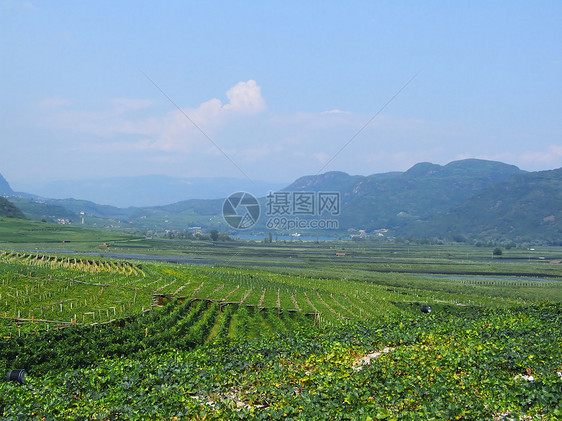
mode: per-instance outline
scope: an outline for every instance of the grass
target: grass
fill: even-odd
[[[141,237],[116,232],[88,229],[80,227],[66,226],[55,224],[30,221],[26,220],[5,218],[0,218],[0,244],[3,247],[10,246],[12,247],[25,245],[33,248],[38,246],[47,247],[51,247],[57,245],[65,244],[66,246],[58,246],[61,250],[68,249],[69,243],[77,243],[94,247],[107,242],[126,242],[140,239]]]

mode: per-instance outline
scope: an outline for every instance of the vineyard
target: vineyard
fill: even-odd
[[[562,312],[558,279],[532,281],[516,278],[452,279],[417,273],[373,272],[354,269],[326,271],[317,265],[308,269],[201,266],[0,250],[0,373],[23,367],[28,373],[28,385],[0,382],[0,417],[30,419],[373,419],[397,420],[432,419],[510,419],[535,415],[544,420],[561,417],[562,375]],[[421,304],[431,304],[432,314],[420,313]]]
[[[108,323],[118,319],[158,308],[165,303],[174,299],[185,300],[202,299],[222,304],[254,305],[257,309],[275,309],[315,316],[327,323],[337,320],[349,320],[383,318],[410,313],[414,311],[396,304],[405,301],[404,297],[411,297],[417,301],[432,302],[436,300],[454,302],[452,294],[414,292],[407,288],[392,288],[359,282],[312,278],[298,275],[284,275],[263,271],[150,263],[134,264],[129,262],[61,257],[3,251],[0,255],[0,317],[11,322],[12,332],[3,331],[3,336],[17,332],[79,324]]]
[[[294,327],[311,323],[302,313],[292,312],[280,312],[269,309],[260,311],[255,307],[249,307],[241,305],[229,305],[221,309],[218,303],[210,303],[203,300],[189,301],[181,303],[176,301],[166,306],[162,311],[144,313],[115,322],[101,325],[88,325],[48,332],[31,333],[5,341],[3,348],[3,362],[10,361],[15,365],[28,367],[31,374],[45,374],[62,366],[74,368],[86,367],[101,358],[141,355],[148,350],[153,353],[164,352],[170,349],[189,350],[201,345],[230,340],[272,337],[274,334],[293,331]],[[45,347],[45,341],[51,341],[55,346]],[[6,371],[9,367],[2,366]]]
[[[322,322],[382,319],[414,314],[418,309],[404,304],[426,303],[438,307],[444,305],[521,305],[528,296],[534,299],[561,299],[558,281],[546,279],[540,282],[507,281],[503,279],[472,280],[462,279],[452,281],[418,276],[410,274],[360,272],[352,269],[340,274],[333,270],[334,278],[328,278],[317,269],[311,269],[311,273],[295,270],[279,273],[269,270],[166,264],[93,258],[59,256],[18,252],[0,251],[0,317],[4,322],[0,333],[5,336],[25,331],[80,324],[105,323],[151,310],[175,299],[184,300],[202,299],[222,304],[239,304],[296,312],[315,316]]]

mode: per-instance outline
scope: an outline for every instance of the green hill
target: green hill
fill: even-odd
[[[539,238],[558,244],[562,244],[562,168],[560,169],[515,175],[502,182],[493,184],[481,190],[452,210],[429,219],[427,223],[418,228],[421,234],[430,232],[442,236],[458,233],[466,235],[478,235],[496,239],[508,238],[530,240]],[[416,231],[411,226],[409,231]]]
[[[367,177],[359,176],[350,176],[344,173],[328,173],[321,175],[301,178],[286,189],[292,191],[339,191],[341,195],[341,205],[340,228],[358,228],[367,229],[386,228],[397,229],[415,220],[425,219],[438,213],[446,212],[460,204],[481,189],[493,183],[502,181],[511,175],[524,173],[516,167],[498,162],[473,159],[450,162],[444,166],[428,163],[419,163],[403,173],[399,172],[372,175]]]
[[[12,203],[5,198],[0,195],[0,216],[3,217],[14,218],[25,219],[24,214]]]
[[[444,166],[423,162],[402,173],[377,174],[366,177],[348,175],[344,173],[333,173],[301,178],[286,189],[294,191],[340,191],[342,207],[340,219],[340,228],[347,229],[352,228],[370,230],[386,227],[398,236],[426,238],[430,237],[451,238],[476,237],[495,240],[539,240],[558,244],[562,235],[562,169],[538,172],[525,172],[514,166],[498,162],[472,159],[451,162]]]
[[[42,201],[33,200],[19,197],[15,197],[11,199],[25,215],[29,219],[38,221],[43,220],[50,222],[55,222],[58,218],[73,220],[78,220],[78,215],[67,208],[63,206],[51,205]]]

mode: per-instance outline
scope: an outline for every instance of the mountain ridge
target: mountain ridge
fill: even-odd
[[[421,162],[402,172],[397,171],[367,175],[352,175],[339,171],[301,177],[279,191],[292,192],[340,192],[339,233],[356,228],[366,230],[388,229],[391,234],[409,238],[466,238],[471,237],[508,238],[557,242],[562,236],[562,169],[537,172],[524,171],[513,165],[487,160],[469,159],[451,162],[445,165]],[[192,227],[212,228],[235,233],[225,222],[221,215],[223,199],[190,199],[159,206],[121,208],[75,199],[45,199],[13,198],[14,203],[30,218],[53,220],[63,218],[100,227],[126,227],[137,232],[167,232],[184,231]],[[259,198],[263,214],[252,231],[266,232],[266,195]]]
[[[347,176],[343,173],[338,173],[336,190],[341,191],[342,216],[340,221],[345,229],[361,225],[373,228],[383,228],[402,225],[402,217],[425,218],[437,212],[443,212],[467,199],[473,193],[489,184],[502,181],[512,175],[526,173],[515,166],[494,161],[471,159],[459,161],[454,161],[444,166],[425,162],[416,164],[406,171],[380,174],[374,174],[370,176]],[[332,176],[327,173],[323,175],[303,177],[288,187],[287,190],[303,191],[310,189],[317,191],[322,189],[331,190],[334,185],[331,181]]]

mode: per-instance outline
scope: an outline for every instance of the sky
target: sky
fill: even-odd
[[[478,158],[502,161],[529,171],[562,168],[562,1],[306,1],[118,1],[0,1],[0,172],[16,190],[33,192],[34,185],[51,181],[159,174],[177,177],[233,177],[289,183],[296,178],[335,170],[361,175],[404,170],[423,160],[443,165],[457,159]]]

